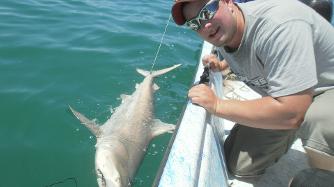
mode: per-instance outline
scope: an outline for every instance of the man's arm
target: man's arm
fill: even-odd
[[[266,129],[289,129],[298,128],[303,121],[306,112],[312,101],[313,94],[311,89],[306,90],[295,94],[274,98],[267,96],[259,99],[246,101],[232,100],[220,100],[208,86],[201,84],[190,89],[188,95],[192,102],[198,104],[203,107],[208,111],[218,116],[250,127]]]

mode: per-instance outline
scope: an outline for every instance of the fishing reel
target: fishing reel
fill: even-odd
[[[198,84],[204,84],[208,85],[210,81],[210,74],[209,70],[210,72],[209,64],[211,63],[207,64],[204,68],[204,70],[201,76],[200,75],[200,80]],[[213,54],[217,56],[218,59],[219,57],[219,55],[217,50],[215,46],[211,51],[211,54]]]

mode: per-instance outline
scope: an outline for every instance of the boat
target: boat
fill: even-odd
[[[156,177],[153,186],[162,187],[196,187],[226,187],[230,186],[243,187],[265,187],[269,186],[273,187],[288,186],[290,179],[299,171],[309,167],[305,153],[300,138],[295,141],[288,152],[276,163],[267,169],[265,174],[256,180],[235,178],[228,174],[223,151],[223,145],[224,141],[235,124],[234,122],[208,114],[205,109],[188,101],[178,122],[176,130],[171,139]],[[262,97],[244,83],[235,79],[233,73],[225,74],[210,71],[210,79],[209,84],[215,92],[217,96],[223,99],[232,99],[247,100]],[[202,75],[205,70],[201,62],[202,56],[216,52],[215,47],[204,41],[193,84],[197,84],[201,81]]]

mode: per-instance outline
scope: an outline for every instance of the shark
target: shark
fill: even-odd
[[[171,133],[175,130],[175,125],[165,123],[159,120],[154,118],[153,98],[154,92],[160,88],[153,82],[154,78],[170,71],[180,66],[179,64],[167,68],[155,71],[147,71],[140,69],[136,71],[145,77],[141,83],[136,85],[136,90],[130,95],[121,95],[122,102],[114,111],[110,118],[102,125],[98,124],[93,120],[89,119],[74,109],[70,105],[69,108],[76,118],[80,120],[83,125],[87,127],[96,138],[95,167],[96,174],[99,187],[121,187],[130,186],[136,171],[145,154],[147,147],[152,139],[157,136],[167,132]]]

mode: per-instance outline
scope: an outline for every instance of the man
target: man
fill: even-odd
[[[313,168],[308,168],[302,170],[292,178],[289,184],[289,187],[332,187],[334,183],[334,172],[326,170],[319,169]]]
[[[259,0],[246,3],[234,4],[232,0],[177,0],[172,8],[172,13],[175,23],[179,25],[184,24],[195,31],[205,40],[217,46],[227,61],[228,65],[238,78],[256,90],[262,95],[261,99],[245,101],[219,99],[210,88],[203,84],[197,85],[190,89],[188,95],[192,102],[201,105],[209,112],[237,123],[231,132],[224,145],[225,155],[229,171],[236,176],[243,177],[254,177],[263,174],[266,168],[274,163],[287,151],[294,140],[296,129],[300,127],[300,136],[310,161],[314,167],[329,170],[334,170],[334,117],[332,113],[334,105],[334,29],[327,21],[314,11],[300,2],[291,0]],[[211,68],[217,70],[223,70],[227,65],[217,60],[215,56],[211,55],[203,59],[203,63],[210,63]]]
[[[302,2],[307,5],[311,7],[322,16],[330,22],[331,22],[333,11],[333,4],[332,0],[299,0]]]

